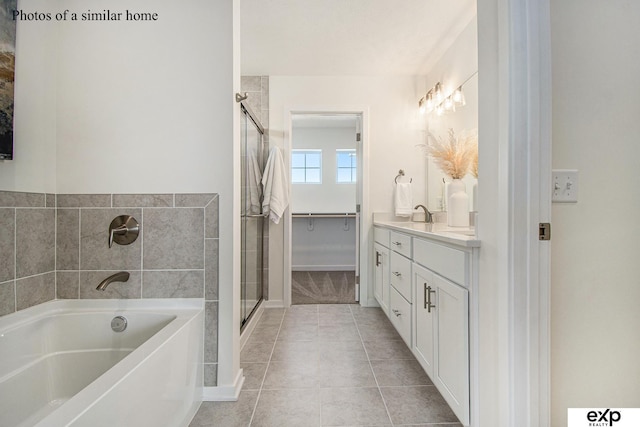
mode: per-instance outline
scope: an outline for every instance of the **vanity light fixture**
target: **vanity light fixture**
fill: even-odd
[[[445,112],[455,112],[455,104],[451,96],[449,96],[443,101],[442,105]]]
[[[462,86],[459,86],[454,92],[452,95],[452,99],[455,104],[455,105],[464,106],[466,103],[463,91],[462,90]]]
[[[435,87],[434,89],[434,93],[436,101],[438,104],[441,103],[444,97],[442,86],[440,82],[438,82]]]
[[[422,97],[419,101],[419,110],[420,114],[424,114],[426,110],[426,97]]]
[[[439,117],[446,112],[455,112],[457,106],[462,106],[466,105],[466,100],[463,91],[463,86],[473,77],[477,74],[477,70],[451,93],[445,97],[443,85],[439,82],[433,87],[420,99],[419,103],[420,113],[430,113],[434,110]]]

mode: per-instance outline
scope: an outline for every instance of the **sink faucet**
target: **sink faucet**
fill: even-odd
[[[420,204],[416,206],[415,205],[414,209],[422,208],[423,209],[425,214],[425,218],[424,222],[429,223],[433,223],[433,216],[432,214],[424,205]]]
[[[121,271],[110,276],[103,280],[96,288],[96,290],[104,291],[110,283],[115,282],[125,282],[129,280],[130,274],[131,273],[127,272]]]

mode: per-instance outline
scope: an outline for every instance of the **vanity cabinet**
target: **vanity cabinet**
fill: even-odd
[[[477,262],[480,242],[471,238],[463,238],[436,236],[408,231],[404,234],[405,227],[391,225],[387,228],[376,225],[374,229],[375,268],[374,295],[396,329],[448,404],[464,426],[470,426],[472,420],[477,418],[477,409],[472,413],[472,401],[477,402],[477,393],[472,393],[473,387],[472,374],[476,352],[470,344],[473,340],[473,297],[477,284],[477,271],[473,270]]]

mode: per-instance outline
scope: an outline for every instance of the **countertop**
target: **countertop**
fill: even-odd
[[[458,246],[470,248],[480,247],[481,242],[476,238],[474,229],[469,227],[450,227],[443,223],[430,223],[406,221],[396,221],[384,219],[376,219],[374,215],[374,226],[384,227],[412,235],[418,237],[426,238]]]

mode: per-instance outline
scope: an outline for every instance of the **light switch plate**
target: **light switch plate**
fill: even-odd
[[[579,187],[578,174],[578,170],[559,169],[552,171],[552,202],[563,203],[576,203],[578,200],[578,191]]]

